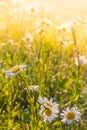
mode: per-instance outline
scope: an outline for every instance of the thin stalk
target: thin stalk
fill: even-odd
[[[73,27],[71,28],[74,41],[75,48],[77,45],[75,32]]]
[[[78,69],[77,67],[78,74],[78,78],[79,80],[80,70],[80,66],[79,55],[79,51],[77,47],[77,43],[76,38],[74,27],[71,28],[74,41],[75,48],[75,52],[78,60]]]
[[[28,84],[23,77],[19,74],[18,73],[19,78],[23,81],[27,88],[27,89],[29,93],[29,88],[28,87],[29,85]]]
[[[46,122],[46,130],[49,130],[49,122]]]
[[[68,126],[67,130],[72,130],[71,125],[68,125]]]
[[[75,124],[73,120],[72,125],[72,130],[75,130]]]

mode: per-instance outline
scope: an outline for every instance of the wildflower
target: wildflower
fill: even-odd
[[[66,47],[66,48],[70,46],[68,45],[74,44],[72,43],[74,42],[69,39],[65,39],[65,40],[61,38],[56,39],[59,41],[57,42],[60,42],[62,46]]]
[[[52,25],[52,23],[49,19],[45,18],[42,20],[42,25],[48,27]]]
[[[71,31],[72,23],[69,21],[65,22],[67,23],[61,24],[61,25],[56,27],[56,31],[61,32],[70,32]]]
[[[45,34],[45,30],[43,28],[39,28],[36,30],[36,34],[39,35],[44,35]]]
[[[34,4],[30,4],[26,6],[25,11],[31,13],[32,14],[40,12],[39,11],[38,7],[36,7],[38,6]]]
[[[55,107],[50,108],[48,109],[43,107],[45,106],[41,106],[40,113],[40,115],[42,115],[44,119],[44,122],[48,121],[50,123],[57,117],[58,111],[59,110],[55,109]]]
[[[22,41],[27,42],[33,42],[33,36],[30,34],[26,34],[25,37],[22,38]]]
[[[72,21],[74,25],[80,26],[81,24],[82,22],[83,24],[83,19],[79,16],[75,16],[77,17],[72,17]]]
[[[29,89],[33,92],[34,91],[38,91],[39,90],[39,86],[37,85],[31,85],[33,86],[29,86]]]
[[[34,25],[35,27],[35,29],[40,28],[41,28],[41,21],[39,20],[37,21],[36,21]]]
[[[58,106],[58,105],[55,101],[54,103],[52,97],[49,101],[48,98],[44,97],[45,98],[39,98],[38,101],[40,104],[47,108],[52,108],[53,107],[57,108]]]
[[[26,38],[27,41],[32,42],[33,40],[33,38],[31,34],[26,34],[25,38]]]
[[[87,64],[87,60],[85,56],[84,55],[80,55],[76,57],[75,58],[75,62],[76,66],[80,66],[79,65],[81,66],[85,64]]]
[[[69,45],[67,41],[64,41],[60,38],[58,38],[58,42],[60,42],[62,46],[66,47],[70,46]]]
[[[7,73],[6,74],[6,78],[8,78],[12,77],[16,75],[22,70],[25,68],[26,68],[27,65],[17,65],[15,66],[9,70],[3,72]]]
[[[41,115],[43,116],[44,120],[44,121],[48,121],[50,124],[52,122],[54,118],[56,118],[59,111],[58,110],[58,105],[55,101],[54,103],[52,97],[49,101],[46,97],[43,98],[39,98],[38,101],[41,105],[40,114]]]
[[[75,120],[78,122],[80,120],[81,114],[79,110],[78,111],[77,107],[72,107],[71,109],[67,107],[64,111],[63,109],[63,113],[62,111],[61,116],[62,120],[60,120],[64,123],[70,124]]]

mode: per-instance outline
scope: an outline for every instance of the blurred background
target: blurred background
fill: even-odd
[[[48,9],[49,7],[52,14],[53,13],[55,15],[59,15],[66,18],[77,16],[79,16],[86,17],[87,15],[87,0],[27,0],[25,1],[32,2],[39,2],[44,3],[47,7],[48,5]],[[22,1],[24,0],[19,0]]]
[[[39,2],[43,4],[50,9],[51,14],[62,17],[67,18],[73,17],[75,16],[79,16],[86,17],[87,15],[87,0],[0,0],[0,3],[7,2],[8,2],[8,4],[11,2],[15,3],[13,4],[17,4],[19,3],[23,5],[26,3],[35,3]]]
[[[87,0],[44,0],[44,2],[45,2],[49,5],[47,6],[51,5],[52,8],[53,6],[53,10],[52,10],[54,14],[63,16],[64,17],[70,17],[80,15],[78,16],[86,17],[87,15]]]

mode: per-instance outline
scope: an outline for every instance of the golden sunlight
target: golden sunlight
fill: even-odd
[[[3,5],[7,2],[9,7],[9,3],[11,3],[15,5],[16,6],[20,6],[18,5],[24,6],[26,4],[32,3],[30,4],[39,3],[45,5],[45,7],[49,9],[51,14],[62,17],[67,18],[73,17],[75,16],[79,16],[86,17],[87,11],[87,5],[86,7],[87,3],[87,0],[79,0],[81,1],[77,0],[43,0],[45,1],[41,0],[1,0],[0,3],[1,6],[2,4],[2,7],[7,5]]]
[[[50,7],[50,12],[54,14],[55,15],[61,16],[65,18],[68,17],[66,18],[77,16],[81,16],[86,17],[87,11],[87,0],[79,0],[81,1],[77,0],[43,0],[45,1],[41,0],[24,0],[25,1],[33,3],[35,2],[39,2],[45,4],[45,7],[46,5],[49,9]],[[22,0],[20,0],[22,1],[24,1]]]

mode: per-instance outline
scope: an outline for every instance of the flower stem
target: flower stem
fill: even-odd
[[[27,88],[27,89],[29,93],[29,88],[28,87],[29,85],[28,84],[20,74],[18,74],[19,78],[23,81]]]
[[[73,120],[72,125],[72,130],[75,130],[75,124]]]
[[[66,130],[72,130],[71,125],[68,125],[68,129]]]

